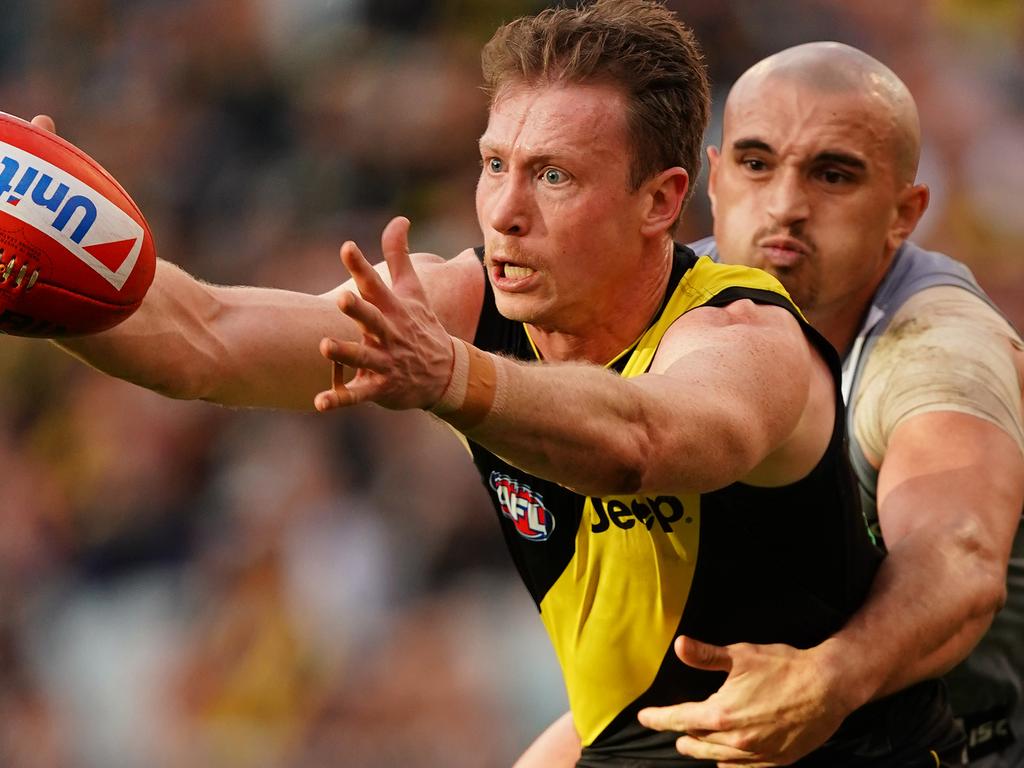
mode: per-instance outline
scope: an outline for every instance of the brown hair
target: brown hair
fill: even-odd
[[[582,8],[554,8],[512,21],[499,28],[481,52],[485,88],[493,102],[503,87],[514,84],[607,82],[624,88],[628,102],[627,124],[634,151],[630,182],[635,189],[655,174],[678,165],[687,170],[691,180],[688,198],[700,169],[703,138],[709,115],[709,85],[702,52],[692,32],[670,10],[652,0],[600,0]]]

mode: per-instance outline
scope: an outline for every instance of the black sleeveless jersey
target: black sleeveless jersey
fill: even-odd
[[[725,675],[693,669],[678,661],[671,646],[679,633],[719,645],[743,641],[811,647],[835,632],[863,601],[881,557],[867,534],[846,452],[838,357],[830,345],[806,323],[777,280],[761,270],[717,264],[677,245],[672,273],[663,302],[644,335],[607,365],[626,378],[646,373],[665,331],[683,314],[693,308],[722,306],[742,298],[791,310],[830,366],[836,383],[836,413],[831,443],[818,464],[804,479],[787,486],[766,489],[739,483],[705,494],[587,497],[520,470],[472,442],[471,454],[493,503],[512,559],[539,609],[562,667],[574,720],[585,750],[581,765],[706,765],[679,755],[674,748],[675,734],[658,733],[641,727],[635,716],[642,707],[705,699],[721,685]],[[498,313],[489,280],[474,345],[526,362],[539,359],[524,323],[509,321]]]

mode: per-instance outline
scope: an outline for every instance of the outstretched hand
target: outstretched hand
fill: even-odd
[[[675,640],[676,655],[688,665],[699,669],[728,672],[728,677],[720,689],[706,700],[640,710],[639,721],[653,730],[685,732],[677,741],[677,750],[682,754],[700,759],[716,761],[719,766],[743,766],[750,768],[789,765],[823,744],[837,729],[850,710],[834,686],[815,649],[801,650],[783,644],[761,645],[742,643],[722,647],[707,644],[682,636]]]
[[[339,309],[356,323],[362,333],[359,340],[322,339],[320,353],[334,364],[332,388],[317,395],[313,403],[320,412],[364,402],[373,402],[391,409],[425,408],[435,404],[441,397],[451,377],[454,356],[452,339],[429,306],[423,287],[410,259],[408,245],[409,220],[399,216],[388,223],[382,234],[381,245],[391,278],[390,287],[370,264],[354,242],[348,241],[341,247],[341,260],[352,276],[359,293],[343,290],[337,300]],[[349,382],[344,380],[343,365],[356,370]]]

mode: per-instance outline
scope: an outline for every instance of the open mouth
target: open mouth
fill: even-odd
[[[524,279],[535,273],[535,270],[531,268],[508,263],[498,265],[502,277],[509,279]]]

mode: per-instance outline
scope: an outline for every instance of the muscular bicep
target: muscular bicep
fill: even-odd
[[[812,348],[795,318],[782,308],[739,301],[722,308],[699,309],[683,316],[668,332],[652,364],[652,377],[641,385],[661,387],[663,396],[687,404],[683,412],[692,434],[706,436],[710,452],[732,478],[760,485],[782,485],[801,478],[815,465],[827,446],[834,419],[834,387],[827,366]]]
[[[886,542],[892,546],[918,528],[944,525],[974,539],[972,546],[983,547],[1004,570],[1014,532],[1019,523],[1024,496],[1024,459],[1014,439],[1000,427],[983,418],[953,411],[926,412],[906,419],[893,430],[879,475],[878,488],[879,519]]]

